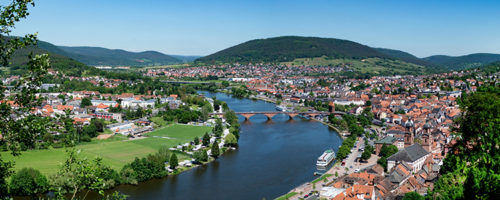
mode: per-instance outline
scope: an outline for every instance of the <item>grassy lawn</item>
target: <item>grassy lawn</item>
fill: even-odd
[[[206,132],[210,132],[212,129],[212,127],[200,126],[194,126],[178,124],[175,124],[170,126],[156,130],[145,135],[150,136],[156,136],[173,138],[178,139],[183,139],[192,140],[195,136],[201,137]]]
[[[276,200],[285,200],[297,194],[297,192],[290,192],[290,193],[283,195],[275,199]]]
[[[190,141],[196,136],[200,137],[212,128],[206,127],[183,125],[173,125],[153,132],[150,135],[164,136],[168,136],[170,139],[155,137],[150,137],[142,139],[132,140],[128,140],[123,136],[117,135],[105,140],[94,140],[91,142],[76,146],[75,148],[81,150],[80,155],[84,156],[90,159],[98,156],[103,158],[103,162],[107,165],[118,171],[126,164],[131,162],[137,157],[144,157],[149,154],[156,153],[161,146],[171,147],[183,143]],[[39,170],[43,173],[47,175],[53,174],[58,171],[59,167],[64,160],[66,155],[65,149],[60,149],[38,150],[23,152],[21,156],[15,157],[5,151],[1,153],[2,158],[9,161],[15,161],[15,171],[25,167],[32,167]],[[188,156],[184,154],[177,154],[180,161],[188,158]]]
[[[325,174],[320,177],[312,181],[313,185],[315,183],[317,183],[333,175],[331,174]]]

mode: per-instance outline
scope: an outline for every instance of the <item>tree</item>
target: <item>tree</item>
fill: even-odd
[[[50,178],[51,184],[58,193],[72,192],[72,198],[73,200],[79,191],[86,190],[97,191],[102,194],[104,190],[113,187],[119,183],[119,176],[116,171],[103,164],[101,158],[97,158],[90,160],[83,158],[84,159],[78,157],[78,152],[71,150],[67,150],[68,155],[60,169],[55,175]]]
[[[80,107],[85,108],[83,107],[91,106],[92,104],[90,99],[88,98],[82,98],[80,105]]]
[[[217,158],[220,154],[219,146],[217,141],[216,141],[212,144],[211,151],[211,156],[215,158]]]
[[[193,156],[195,160],[195,161],[200,163],[208,161],[208,156],[206,150],[202,150],[200,151],[196,151],[193,155]]]
[[[9,148],[8,148],[14,156],[18,156],[22,147],[34,147],[36,143],[36,136],[43,135],[55,126],[51,119],[31,114],[32,108],[42,105],[41,104],[44,99],[35,97],[41,91],[40,87],[43,79],[50,65],[48,54],[36,55],[30,53],[27,57],[25,64],[26,71],[10,90],[12,91],[14,102],[18,108],[13,108],[5,101],[0,102],[0,128],[2,136]],[[0,57],[1,67],[8,67],[11,57],[18,49],[36,44],[37,39],[35,34],[29,34],[22,37],[9,37],[11,31],[17,22],[29,15],[28,10],[29,5],[34,6],[33,0],[12,0],[9,5],[0,7]],[[0,199],[8,195],[6,178],[11,175],[12,163],[4,161],[0,156]],[[6,89],[0,82],[0,99],[5,99]],[[17,117],[22,114],[25,117]],[[18,115],[13,118],[12,115]]]
[[[216,124],[214,128],[213,127],[213,131],[216,137],[220,137],[221,136],[223,132],[223,128],[222,121],[221,119],[217,119],[216,122]]]
[[[200,141],[200,140],[197,136],[193,139],[195,140],[193,141],[195,145],[198,145]]]
[[[500,141],[500,90],[496,85],[490,86],[483,86],[470,96],[465,94],[458,101],[462,110],[464,111],[462,116],[456,120],[457,128],[453,131],[456,136],[456,142],[449,153],[443,161],[443,165],[440,170],[441,177],[437,181],[433,190],[428,195],[435,199],[494,199],[499,196],[500,180],[500,153],[498,145]]]
[[[418,193],[416,192],[409,192],[405,194],[403,198],[403,200],[424,200],[425,198]]]
[[[234,147],[237,146],[238,141],[237,140],[235,136],[231,133],[229,133],[225,138],[225,143],[226,145]]]
[[[391,144],[392,145],[383,145],[380,151],[380,156],[383,157],[387,158],[392,155],[398,152],[398,150],[396,146]]]
[[[207,134],[209,133],[205,133],[203,137],[202,142],[203,146],[208,146],[210,143],[210,136]]]
[[[40,194],[45,192],[49,189],[49,185],[46,177],[37,170],[32,168],[24,168],[14,174],[12,178],[9,186],[11,195],[26,196],[36,194]]]
[[[370,159],[371,156],[373,152],[374,148],[372,146],[368,145],[367,145],[363,153],[362,154],[361,159],[366,161],[366,160]]]
[[[178,165],[178,161],[177,157],[175,153],[172,153],[171,157],[170,158],[169,164],[171,169],[175,169]]]

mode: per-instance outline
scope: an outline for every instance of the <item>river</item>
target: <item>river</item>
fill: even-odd
[[[177,199],[181,200],[202,199],[273,199],[306,182],[314,179],[315,165],[317,157],[330,147],[337,151],[342,141],[339,135],[327,126],[317,122],[297,117],[290,121],[287,115],[277,115],[270,121],[263,115],[256,115],[246,121],[240,116],[241,129],[238,149],[226,153],[215,161],[203,166],[198,167],[175,176],[171,176],[161,179],[144,182],[136,186],[120,186],[116,189],[129,196],[129,199]],[[231,109],[237,112],[252,111],[275,111],[275,105],[267,102],[233,98],[227,94],[200,92],[210,97],[214,96],[218,99],[226,102]]]

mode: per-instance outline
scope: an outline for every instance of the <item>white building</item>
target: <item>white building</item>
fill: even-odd
[[[414,144],[399,151],[395,154],[387,158],[387,167],[389,172],[396,164],[401,163],[405,163],[412,168],[411,172],[415,173],[419,171],[422,167],[425,161],[430,154],[419,144]]]

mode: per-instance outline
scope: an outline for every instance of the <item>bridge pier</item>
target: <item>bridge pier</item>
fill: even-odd
[[[241,114],[244,118],[245,116],[245,120],[249,120],[250,118],[251,117],[255,115],[256,114]]]
[[[269,119],[267,120],[272,120],[272,116],[273,117],[277,114],[275,113],[265,113],[264,115]]]
[[[297,113],[287,113],[287,115],[288,115],[290,119],[292,119],[299,114]]]
[[[309,117],[314,118],[318,115],[320,114],[317,113],[309,113],[308,115]]]

